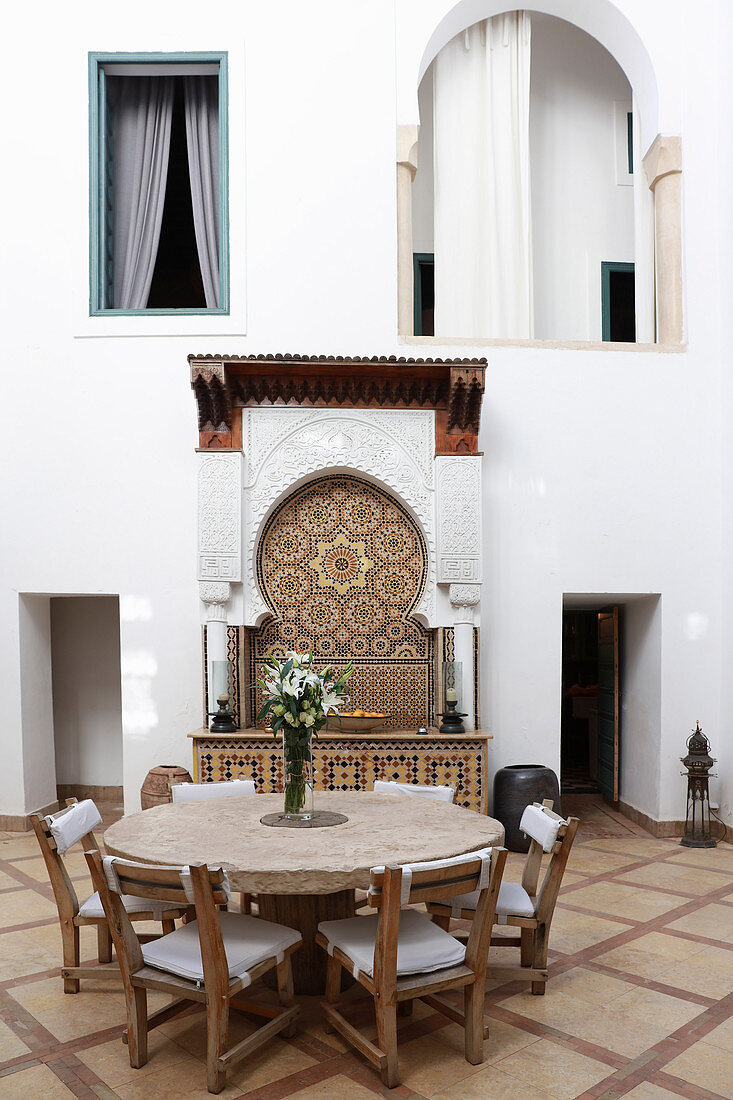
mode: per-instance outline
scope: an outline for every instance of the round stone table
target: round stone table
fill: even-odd
[[[504,830],[499,821],[466,809],[427,798],[388,793],[316,791],[316,808],[345,814],[349,821],[328,828],[286,829],[261,825],[262,816],[282,810],[282,794],[213,798],[200,801],[164,804],[121,819],[104,832],[107,853],[143,862],[179,865],[199,862],[226,868],[233,890],[258,894],[260,916],[298,929],[303,936],[303,947],[293,955],[294,982],[299,993],[323,993],[325,982],[326,955],[314,944],[318,922],[354,915],[354,889],[367,889],[371,866],[422,861],[448,857],[503,842]]]

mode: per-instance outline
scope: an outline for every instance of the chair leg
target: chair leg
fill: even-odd
[[[226,1082],[226,1070],[219,1067],[219,1060],[222,1054],[226,1051],[228,1039],[229,1011],[229,1003],[225,995],[212,995],[207,1002],[206,1009],[207,1043],[207,1085],[208,1091],[215,1094],[220,1092],[224,1089]]]
[[[548,948],[549,938],[547,925],[540,925],[537,929],[534,936],[533,955],[532,965],[538,969],[546,969],[547,965]],[[531,981],[531,994],[538,996],[544,995],[546,982],[543,980]]]
[[[378,1042],[379,1047],[386,1056],[386,1064],[381,1071],[383,1083],[389,1088],[394,1088],[400,1085],[397,1046],[397,1004],[385,1005],[381,999],[377,998],[375,1002]]]
[[[524,967],[530,967],[533,965],[534,953],[534,929],[528,928],[520,928],[520,964]]]
[[[289,955],[281,963],[277,965],[277,980],[280,1004],[285,1008],[292,1006],[295,999],[291,959]],[[296,1030],[296,1021],[292,1020],[280,1033],[287,1038],[294,1037]]]
[[[484,1059],[483,1045],[484,1041],[484,978],[464,987],[464,1044],[465,1058],[470,1064],[477,1065],[482,1063]]]
[[[243,892],[240,895],[240,912],[243,914],[251,914],[251,895]]]
[[[132,987],[132,1000],[128,1007],[128,1025],[127,1038],[130,1066],[134,1068],[140,1068],[148,1062],[148,1030],[147,1007],[147,992],[146,988]]]
[[[449,915],[431,914],[431,919],[438,927],[447,932],[450,930],[450,922],[451,918]]]
[[[400,1018],[409,1017],[413,1015],[414,1000],[407,1000],[405,1001],[398,1002],[397,1009],[397,1013]]]
[[[326,982],[325,998],[327,1003],[334,1004],[338,1002],[340,994],[341,978],[341,964],[335,956],[328,956]],[[324,1032],[329,1033],[334,1030],[332,1026],[324,1015],[322,1024]]]
[[[175,930],[175,920],[171,918],[162,919],[162,929],[163,935],[167,935]]]
[[[111,962],[112,956],[112,942],[110,932],[106,922],[97,924],[98,950],[98,960],[100,964],[107,964]]]
[[[79,928],[69,920],[61,922],[62,942],[62,950],[63,966],[68,967],[78,967],[80,963],[80,951]],[[79,992],[80,983],[78,978],[65,977],[63,981],[64,993],[75,994]]]

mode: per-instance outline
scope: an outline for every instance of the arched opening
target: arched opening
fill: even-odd
[[[601,44],[577,26],[543,13],[504,14],[471,26],[447,43],[428,66],[419,88],[420,126],[412,199],[415,335],[501,339],[644,342],[653,341],[653,297],[648,283],[653,269],[652,197],[643,174],[640,154],[641,124],[629,81],[618,63]]]
[[[401,503],[374,482],[348,474],[331,474],[308,481],[288,495],[267,519],[258,544],[256,562],[258,584],[271,613],[261,625],[248,633],[252,683],[265,655],[293,650],[313,652],[316,662],[342,666],[352,657],[356,666],[349,688],[354,706],[390,714],[388,725],[396,729],[431,724],[435,709],[434,635],[411,617],[428,579],[428,552],[419,526]],[[250,710],[256,714],[256,698],[253,690]]]

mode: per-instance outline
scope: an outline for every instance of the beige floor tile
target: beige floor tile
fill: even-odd
[[[586,846],[579,846],[575,845],[571,851],[568,863],[568,869],[575,871],[580,871],[590,874],[599,874],[607,872],[616,872],[621,868],[632,864],[636,861],[631,855],[610,851],[602,851]]]
[[[733,846],[720,844],[714,849],[691,849],[679,847],[671,857],[674,862],[684,863],[705,868],[716,868],[722,871],[733,871]]]
[[[317,1064],[317,1060],[305,1054],[287,1042],[277,1038],[234,1067],[228,1075],[228,1080],[239,1087],[240,1092],[249,1091],[308,1068]]]
[[[602,882],[573,891],[572,896],[563,898],[564,903],[600,912],[617,914],[620,918],[642,921],[653,919],[682,904],[688,900],[681,896],[656,892],[623,885],[619,883]]]
[[[7,1061],[27,1053],[30,1048],[4,1023],[0,1020],[0,1062]],[[0,1083],[0,1095],[3,1086]]]
[[[678,850],[679,842],[673,839],[666,840],[647,837],[614,837],[597,839],[587,842],[587,846],[597,849],[628,854],[639,860],[657,856],[667,853],[671,854]]]
[[[0,972],[5,980],[21,977],[60,966],[61,960],[61,940],[58,924],[50,926],[22,931],[3,933],[0,937]]]
[[[682,989],[717,999],[726,996],[733,991],[733,951],[712,947],[704,947],[701,951],[682,961],[673,965],[661,973],[658,980]]]
[[[725,878],[716,870],[676,864],[668,861],[663,861],[620,874],[617,880],[635,882],[645,885],[689,893],[699,896],[719,889],[725,885]]]
[[[650,1020],[635,1018],[621,1007],[625,997],[614,998],[608,1005],[594,1004],[577,999],[573,996],[553,990],[551,994],[542,998],[534,997],[529,994],[520,994],[504,1002],[502,1006],[510,1010],[621,1055],[634,1058],[666,1036],[667,1032],[663,1025]]]
[[[733,944],[733,906],[711,903],[688,915],[670,923],[667,927],[675,931],[688,932]]]
[[[695,1003],[642,987],[636,987],[615,1002],[612,1008],[627,1016],[631,1022],[642,1022],[663,1037],[675,1031],[699,1015],[703,1009]]]
[[[0,892],[9,889],[18,889],[22,884],[14,877],[4,872],[0,872]]]
[[[612,1067],[547,1040],[541,1040],[536,1044],[522,1049],[497,1063],[498,1069],[517,1079],[523,1088],[528,1086],[548,1092],[556,1100],[571,1100],[614,1072]]]
[[[591,1004],[604,1005],[630,991],[634,987],[621,979],[584,967],[575,967],[551,979],[551,989],[553,997],[557,994],[562,993]],[[533,1001],[542,999],[533,997]]]
[[[68,853],[64,858],[64,862],[67,872],[74,882],[76,890],[80,897],[80,901],[85,899],[92,891],[91,881],[83,853],[81,851]],[[24,860],[17,865],[19,869],[41,884],[49,884],[49,874],[43,859],[40,855],[36,858]]]
[[[479,1072],[453,1086],[433,1094],[430,1100],[549,1100],[551,1093],[520,1082],[516,1078],[499,1070],[495,1065],[481,1067]]]
[[[669,970],[673,963],[678,964],[704,950],[704,945],[691,941],[654,932],[650,933],[597,957],[595,961],[613,968],[653,980],[661,980],[661,976]],[[679,984],[672,981],[673,986]]]
[[[524,1047],[538,1041],[538,1036],[498,1020],[491,1019],[487,1015],[486,1020],[489,1025],[489,1037],[484,1043],[484,1057],[486,1062],[491,1064]],[[449,1023],[436,1034],[441,1041],[459,1053],[464,1053],[464,1029],[457,1024]]]
[[[95,1073],[108,1086],[113,1089],[120,1085],[158,1071],[191,1058],[177,1043],[157,1029],[149,1034],[148,1044],[149,1052],[149,1061],[145,1066],[138,1069],[130,1067],[128,1047],[119,1038],[78,1052],[77,1057]]]
[[[343,1075],[339,1074],[317,1084],[308,1087],[292,1095],[299,1100],[374,1100],[375,1094],[372,1090],[363,1086]],[[379,1078],[375,1074],[375,1083],[379,1082]]]
[[[21,858],[30,855],[38,855],[39,851],[38,840],[33,832],[28,833],[14,834],[10,839],[0,840],[0,859],[12,861],[14,859]]]
[[[576,953],[605,940],[614,937],[627,930],[631,925],[607,920],[600,916],[596,917],[567,910],[558,905],[553,918],[550,936],[550,949],[570,954]]]
[[[46,919],[58,918],[58,913],[55,903],[42,896],[32,889],[26,889],[6,894],[0,894],[0,928]]]
[[[0,1096],[5,1100],[34,1100],[43,1096],[43,1100],[70,1100],[74,1095],[52,1071],[45,1065],[36,1065],[0,1079]]]
[[[733,1053],[711,1045],[706,1041],[700,1041],[671,1061],[664,1068],[667,1073],[719,1094],[729,1100],[733,1100]]]
[[[461,1050],[457,1050],[433,1033],[399,1045],[398,1049],[401,1083],[424,1096],[429,1097],[438,1092],[454,1085],[475,1073],[482,1067],[467,1063]]]
[[[121,984],[90,979],[85,980],[81,993],[73,995],[64,994],[60,979],[56,977],[11,988],[8,993],[58,1039],[64,1042],[77,1037],[98,1032],[107,1028],[124,1024],[126,1020],[126,1014]],[[168,1003],[170,999],[167,995],[148,992],[148,1011]]]
[[[183,1060],[170,1065],[155,1069],[115,1087],[114,1092],[120,1100],[185,1100],[209,1100],[211,1095],[206,1088],[206,1069],[203,1062],[187,1055]],[[219,1095],[224,1098],[240,1097],[242,1088],[227,1081],[225,1088]]]
[[[706,1035],[704,1041],[709,1044],[720,1047],[732,1053],[733,1053],[733,1015],[727,1020],[721,1024]]]
[[[644,1082],[636,1087],[625,1095],[625,1100],[680,1100],[680,1095],[648,1082]]]

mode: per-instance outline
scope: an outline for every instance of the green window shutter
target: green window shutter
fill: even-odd
[[[104,69],[99,67],[99,197],[99,226],[100,230],[99,253],[100,264],[99,279],[100,307],[105,309],[113,307],[114,268],[113,229],[114,194],[114,140],[112,107],[108,96]]]

